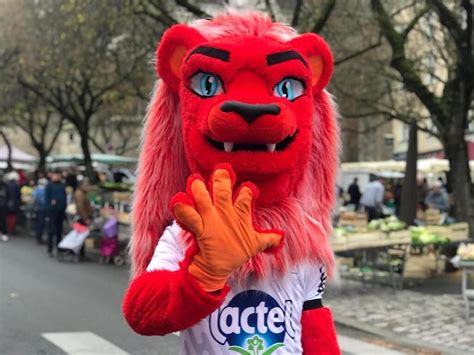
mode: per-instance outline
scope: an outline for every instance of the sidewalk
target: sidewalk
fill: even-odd
[[[474,349],[474,318],[467,322],[464,317],[464,305],[461,294],[443,294],[439,295],[407,290],[396,290],[387,287],[370,285],[365,288],[358,281],[342,280],[340,287],[331,285],[325,295],[326,302],[333,310],[336,323],[369,332],[402,344],[421,348],[437,350],[443,353],[466,354]]]

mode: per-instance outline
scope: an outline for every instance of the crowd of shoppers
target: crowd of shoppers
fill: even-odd
[[[402,184],[402,179],[394,179],[386,181],[382,178],[371,174],[369,183],[362,189],[359,185],[358,178],[354,178],[353,182],[348,186],[345,200],[345,204],[352,204],[356,210],[365,210],[368,216],[368,221],[383,217],[383,212],[384,206],[388,206],[392,207],[396,216],[400,215]],[[428,209],[436,209],[443,213],[450,213],[453,207],[449,199],[446,185],[441,177],[439,178],[430,185],[426,178],[419,177],[417,180],[417,189],[416,193],[417,209],[424,211]]]
[[[44,175],[40,173],[33,174],[29,180],[23,172],[12,171],[4,174],[0,169],[0,236],[2,241],[8,241],[10,236],[15,235],[17,225],[23,201],[21,191],[27,187],[31,192],[31,200],[29,204],[29,210],[34,218],[34,234],[38,244],[44,244],[43,235],[47,230],[47,237],[46,241],[48,254],[52,256],[63,235],[63,227],[66,217],[66,210],[68,203],[72,201],[76,203],[79,223],[90,225],[93,215],[93,209],[87,197],[90,187],[88,180],[77,174],[72,168],[67,171],[53,170]],[[67,186],[71,194],[68,198]]]

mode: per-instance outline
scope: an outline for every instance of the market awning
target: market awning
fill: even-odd
[[[11,149],[11,158],[12,162],[24,163],[28,164],[34,164],[37,160],[38,159],[34,156],[25,152],[14,146],[12,146]],[[0,146],[0,161],[2,162],[6,162],[8,158],[8,149],[7,145],[4,145]]]
[[[366,172],[375,174],[385,172],[404,172],[406,163],[403,161],[389,160],[385,161],[357,162],[341,163],[341,172]],[[417,171],[424,173],[441,173],[449,170],[449,162],[445,159],[419,159],[417,162]],[[469,161],[470,170],[474,172],[474,161]]]
[[[107,154],[94,153],[91,156],[93,162],[109,165],[120,164],[130,164],[135,163],[139,160],[133,157],[129,157]],[[54,163],[60,163],[67,162],[79,164],[83,163],[83,154],[61,154],[59,155],[55,155],[48,157],[47,162],[51,164]]]

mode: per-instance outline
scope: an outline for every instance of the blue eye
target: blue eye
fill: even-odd
[[[299,80],[290,78],[285,78],[275,85],[274,90],[274,96],[285,98],[289,100],[292,100],[304,94],[304,87],[303,83]]]
[[[191,79],[190,83],[190,87],[194,92],[200,96],[205,97],[212,97],[217,95],[223,93],[223,89],[222,84],[218,76],[210,73],[203,73],[201,72],[194,75]]]

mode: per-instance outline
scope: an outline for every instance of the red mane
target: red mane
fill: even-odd
[[[332,100],[327,92],[321,91],[314,99],[315,113],[313,120],[313,141],[310,161],[305,168],[304,177],[292,194],[271,207],[256,209],[256,224],[263,228],[277,228],[285,231],[285,245],[279,254],[261,254],[254,258],[237,273],[239,279],[254,271],[261,276],[273,270],[284,270],[296,262],[305,260],[324,264],[331,275],[333,267],[333,255],[327,238],[331,235],[331,212],[335,195],[335,179],[339,146],[337,116]],[[185,190],[186,179],[190,172],[185,159],[181,130],[181,119],[179,111],[179,99],[164,83],[159,82],[155,89],[146,118],[138,172],[137,192],[134,200],[133,215],[134,230],[130,245],[132,260],[132,274],[136,276],[145,270],[153,254],[155,246],[164,229],[172,220],[172,215],[167,207],[170,199],[176,192]],[[254,36],[286,41],[298,35],[291,27],[272,22],[268,16],[257,13],[247,13],[243,14],[229,13],[210,20],[199,20],[190,25],[208,39],[224,38],[231,36]]]

